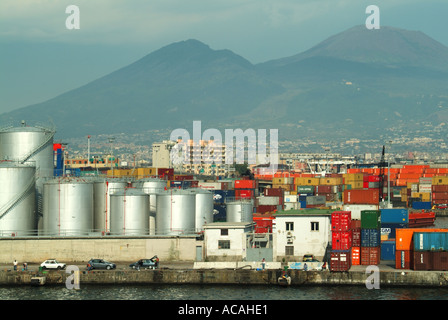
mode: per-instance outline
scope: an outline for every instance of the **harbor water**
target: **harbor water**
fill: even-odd
[[[4,301],[11,300],[156,300],[160,301],[167,300],[199,300],[203,301],[210,300],[325,300],[448,300],[448,288],[396,287],[382,287],[378,289],[369,289],[363,286],[293,286],[285,288],[273,285],[251,285],[247,286],[225,285],[162,285],[158,284],[150,285],[103,285],[81,284],[79,290],[69,289],[63,284],[57,285],[37,287],[25,286],[6,286],[0,287],[0,300]],[[436,219],[435,228],[448,228],[448,217],[441,217]]]

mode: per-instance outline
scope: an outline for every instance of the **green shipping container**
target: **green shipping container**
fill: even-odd
[[[314,190],[315,190],[314,186],[302,186],[298,185],[296,190],[298,194],[314,194]]]
[[[365,210],[361,211],[361,228],[364,229],[380,229],[381,227],[381,215],[379,210]]]

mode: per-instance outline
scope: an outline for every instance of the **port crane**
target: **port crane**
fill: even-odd
[[[379,187],[378,185],[379,191],[379,205],[380,207],[383,203],[386,197],[384,194],[384,183],[386,179],[385,169],[388,168],[388,164],[386,160],[385,159],[385,145],[383,145],[382,149],[382,153],[380,161],[378,164],[378,168],[380,169],[379,176]],[[390,196],[390,191],[388,187],[388,191],[387,198],[388,200]],[[387,175],[389,175],[389,172],[387,172]]]

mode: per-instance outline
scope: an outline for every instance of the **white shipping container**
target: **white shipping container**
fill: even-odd
[[[419,192],[430,193],[431,193],[432,185],[430,184],[420,184],[419,187]]]
[[[298,202],[298,196],[296,195],[285,195],[284,198],[285,203],[287,202],[291,202],[295,203]]]
[[[198,182],[198,187],[203,189],[216,190],[221,190],[222,186],[221,187],[221,182]]]
[[[298,202],[285,202],[284,205],[284,210],[296,210],[301,208],[300,203]]]
[[[280,197],[270,196],[263,196],[257,198],[258,205],[280,205]]]
[[[378,205],[360,204],[345,204],[347,205],[343,205],[343,211],[350,211],[351,213],[351,218],[356,220],[360,220],[361,218],[361,211],[366,210],[378,210]]]

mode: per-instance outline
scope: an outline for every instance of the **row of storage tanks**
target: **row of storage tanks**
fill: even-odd
[[[183,189],[167,189],[166,180],[157,179],[127,180],[123,178],[75,178],[65,177],[57,178],[53,177],[54,167],[53,138],[56,130],[42,126],[29,127],[23,121],[20,127],[11,126],[0,128],[0,236],[21,236],[38,235],[49,236],[64,235],[68,236],[105,234],[118,235],[144,235],[161,234],[168,235],[191,234],[202,231],[204,224],[214,222],[213,193],[199,188]],[[244,200],[227,202],[227,222],[241,222],[252,221],[253,202]]]

